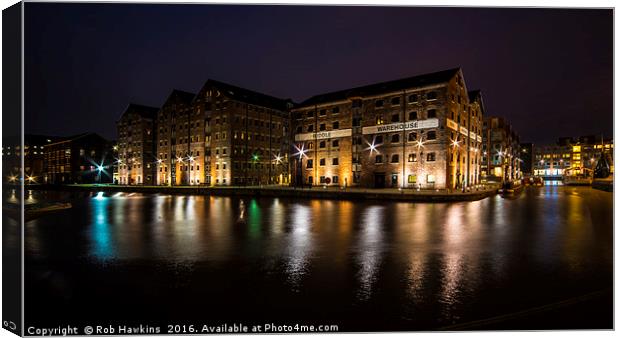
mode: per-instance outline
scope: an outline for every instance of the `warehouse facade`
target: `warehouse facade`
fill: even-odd
[[[295,136],[292,171],[297,185],[355,186],[381,188],[451,189],[462,188],[479,183],[479,173],[482,120],[484,108],[480,92],[468,93],[460,67],[444,71],[313,96],[292,109],[292,120]]]

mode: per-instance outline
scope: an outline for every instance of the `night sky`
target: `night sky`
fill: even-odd
[[[346,7],[113,4],[76,4],[26,3],[25,88],[26,132],[65,136],[91,130],[111,139],[117,138],[115,123],[129,102],[159,107],[173,88],[195,92],[210,78],[298,102],[316,94],[462,66],[468,90],[482,89],[488,115],[507,117],[520,135],[522,142],[554,143],[558,137],[591,134],[613,136],[613,18],[611,10]]]

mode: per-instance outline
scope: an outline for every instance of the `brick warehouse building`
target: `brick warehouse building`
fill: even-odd
[[[155,120],[158,109],[151,107],[135,104],[129,104],[121,116],[117,123],[118,137],[118,143],[117,147],[118,153],[118,176],[120,184],[139,185],[153,185],[155,181],[155,167],[156,162],[155,153]]]
[[[174,89],[157,113],[157,128],[156,143],[157,149],[156,170],[157,176],[156,185],[181,185],[200,184],[201,178],[204,183],[203,175],[200,174],[201,152],[204,156],[204,132],[199,131],[203,122],[202,118],[198,119],[196,114],[191,114],[191,104],[195,94]],[[190,157],[194,163],[188,164]]]
[[[233,185],[286,184],[290,182],[289,165],[288,161],[291,141],[289,111],[292,105],[292,101],[280,99],[218,81],[209,79],[197,94],[174,90],[159,110],[156,119],[156,156],[153,160],[156,166],[156,185]]]
[[[292,122],[295,135],[295,147],[292,165],[296,184],[338,186],[348,186],[440,189],[461,187],[479,183],[480,148],[484,106],[480,92],[468,93],[461,69],[458,68],[314,96],[292,109]]]

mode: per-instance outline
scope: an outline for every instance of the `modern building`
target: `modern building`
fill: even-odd
[[[44,166],[46,171],[43,183],[54,184],[112,183],[112,164],[114,160],[111,143],[96,133],[84,133],[77,135],[68,137],[56,142],[49,143],[44,146]]]
[[[480,92],[468,92],[461,68],[443,71],[317,95],[306,100],[293,109],[294,150],[292,156],[292,170],[296,185],[350,186],[437,189],[453,189],[479,183],[479,171],[482,124],[484,108]]]
[[[602,153],[610,154],[609,158],[613,159],[613,139],[603,139],[592,136],[575,137],[560,137],[555,145],[538,146],[534,148],[534,153],[533,172],[535,176],[543,177],[545,179],[560,179],[564,175],[580,175],[591,176],[597,162],[600,158]],[[612,162],[612,173],[613,171],[613,161]]]
[[[518,135],[505,118],[499,117],[489,116],[484,119],[483,128],[482,161],[481,168],[482,180],[486,182],[502,182],[515,180],[522,178],[521,167],[521,149]]]
[[[138,185],[153,185],[155,181],[157,159],[155,155],[155,134],[157,108],[150,107],[131,103],[125,110],[117,122],[118,140],[117,144],[118,158],[118,174],[119,184]]]
[[[56,136],[24,134],[24,146],[21,150],[21,140],[18,139],[13,141],[7,140],[11,143],[3,145],[2,151],[3,169],[4,174],[3,181],[11,183],[17,183],[21,175],[20,171],[21,165],[21,156],[23,153],[24,167],[24,181],[26,184],[37,183],[44,183],[46,170],[44,160],[45,147],[50,144],[56,142],[62,138]]]

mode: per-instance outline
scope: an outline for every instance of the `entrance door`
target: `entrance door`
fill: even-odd
[[[386,179],[385,174],[386,173],[375,173],[374,176],[374,187],[377,188],[385,188]]]

